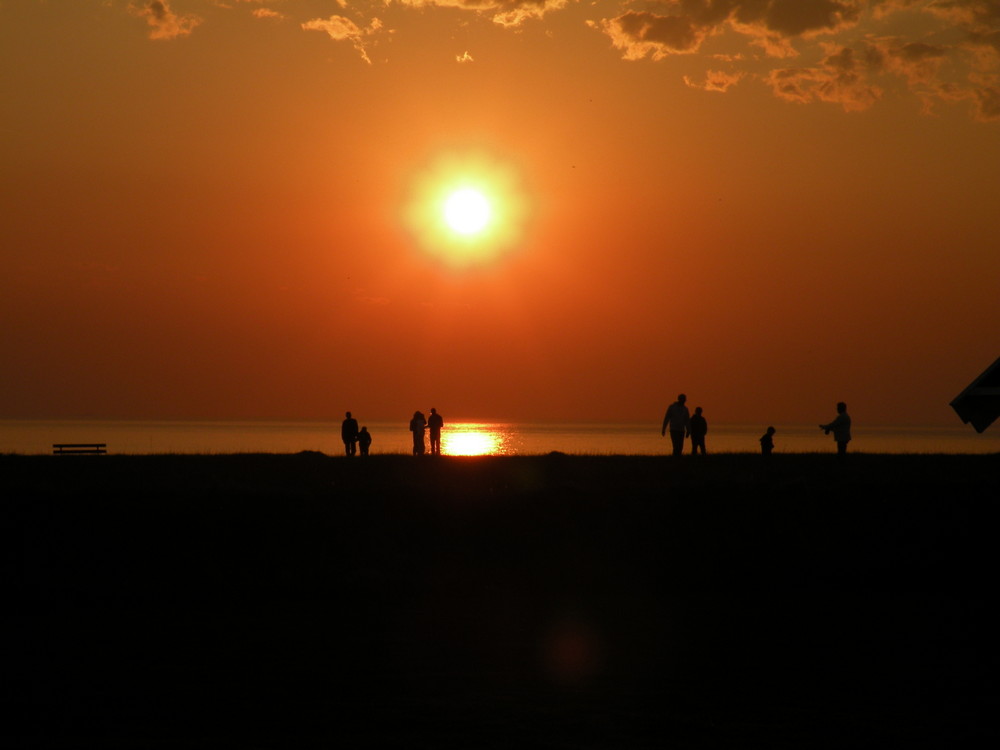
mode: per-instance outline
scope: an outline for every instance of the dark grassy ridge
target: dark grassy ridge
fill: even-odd
[[[853,456],[842,470],[831,455],[660,457],[342,458],[306,455],[1,457],[4,625],[4,699],[16,717],[1,733],[20,747],[360,747],[606,747],[833,746],[925,742],[959,748],[997,737],[999,627],[993,612],[999,559],[1000,456]]]

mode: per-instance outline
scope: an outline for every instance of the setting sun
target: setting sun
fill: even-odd
[[[406,209],[406,217],[413,235],[423,250],[450,266],[457,267],[479,266],[497,259],[520,242],[524,236],[527,201],[516,172],[511,164],[480,154],[442,156],[415,176]]]
[[[461,188],[450,195],[446,200],[444,214],[445,222],[455,231],[464,235],[473,235],[483,230],[487,225],[491,216],[491,208],[488,200],[478,190],[471,188]]]

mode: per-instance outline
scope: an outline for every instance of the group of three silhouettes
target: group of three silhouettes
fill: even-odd
[[[432,455],[441,455],[441,432],[443,425],[443,419],[437,412],[435,408],[431,408],[429,417],[425,418],[422,412],[416,411],[410,421],[409,426],[413,439],[413,455],[422,455],[426,454],[425,431],[430,431],[430,451]],[[348,411],[342,424],[342,438],[347,456],[353,456],[359,452],[363,456],[367,456],[372,442],[372,437],[366,426],[359,427],[357,420],[353,418],[352,413]]]

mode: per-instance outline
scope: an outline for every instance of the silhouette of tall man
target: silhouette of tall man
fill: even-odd
[[[431,408],[427,423],[430,435],[430,447],[432,455],[440,455],[440,450],[441,430],[443,426],[443,418],[437,412],[435,408]]]
[[[672,443],[673,455],[681,455],[683,451],[684,441],[690,431],[690,414],[685,404],[686,400],[686,394],[678,394],[677,401],[670,405],[665,414],[660,436],[664,436],[669,428]]]
[[[357,420],[353,418],[351,412],[347,411],[342,426],[342,437],[345,447],[345,452],[347,456],[352,456],[356,454],[356,449],[359,429]]]
[[[847,412],[847,407],[845,402],[839,402],[836,407],[837,413],[837,417],[831,422],[825,425],[819,425],[820,429],[824,430],[824,434],[829,435],[832,431],[837,445],[837,451],[838,459],[842,461],[846,458],[847,446],[851,439],[851,419]]]

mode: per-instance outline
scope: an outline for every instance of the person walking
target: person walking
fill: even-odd
[[[353,418],[351,412],[347,411],[342,426],[342,437],[345,447],[345,452],[347,456],[351,456],[355,455],[358,438],[358,424],[357,420]]]
[[[847,446],[851,439],[851,419],[847,412],[847,406],[845,402],[840,402],[836,405],[837,417],[831,422],[824,425],[819,425],[819,428],[823,430],[825,435],[829,435],[832,431],[837,447],[837,451],[838,459],[842,461],[846,458]]]
[[[437,412],[435,408],[431,408],[427,424],[430,435],[430,449],[432,455],[440,455],[441,451],[440,446],[441,436],[441,432],[443,425],[443,418]]]
[[[694,415],[690,419],[690,425],[689,430],[692,447],[692,454],[695,455],[700,451],[702,455],[706,455],[705,439],[708,429],[707,421],[702,414],[703,410],[700,406],[696,407]]]
[[[675,402],[669,406],[665,414],[661,430],[661,436],[664,436],[669,428],[672,445],[672,455],[681,455],[683,451],[684,440],[690,433],[690,416],[689,411],[685,404],[687,395],[680,393]]]

